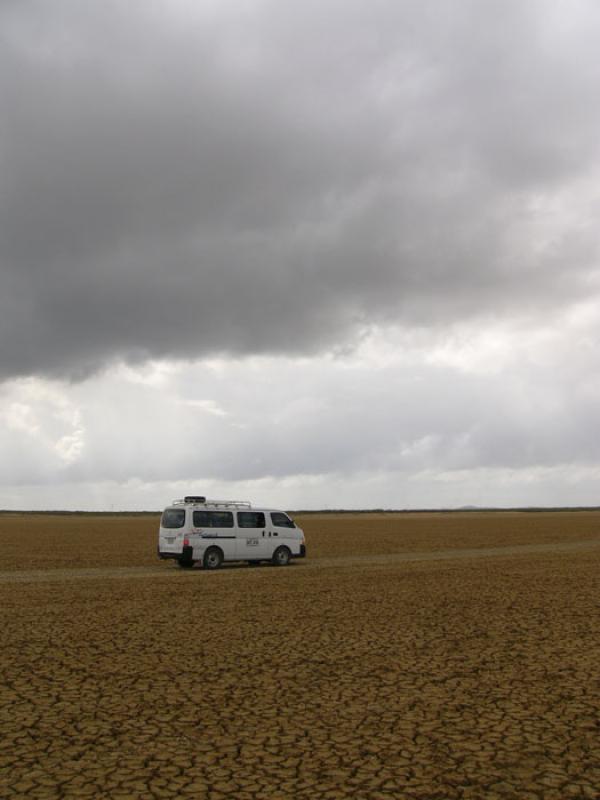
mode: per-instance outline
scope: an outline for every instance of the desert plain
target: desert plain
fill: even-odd
[[[178,798],[260,800],[264,798],[376,798],[560,800],[600,797],[600,512],[487,513],[315,514],[295,517],[306,533],[308,558],[286,567],[231,565],[218,571],[184,570],[156,558],[158,515],[129,516],[0,514],[0,798]]]

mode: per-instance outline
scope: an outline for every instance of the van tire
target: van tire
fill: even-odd
[[[204,555],[203,564],[204,569],[211,570],[215,570],[221,567],[224,559],[223,553],[219,547],[209,547]]]
[[[275,551],[272,558],[272,563],[276,566],[287,566],[290,562],[291,556],[291,552],[288,547],[284,546],[279,546]]]
[[[177,562],[180,568],[188,569],[193,568],[195,562],[192,560],[182,558],[178,558]]]

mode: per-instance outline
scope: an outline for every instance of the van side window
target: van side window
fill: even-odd
[[[240,528],[265,528],[265,515],[261,512],[237,512],[238,526]]]
[[[169,529],[182,528],[185,522],[185,509],[166,509],[163,513],[161,521],[161,524],[163,528]]]
[[[233,528],[233,513],[226,511],[215,511],[197,510],[193,512],[193,526],[203,528]]]
[[[271,515],[272,524],[277,527],[281,527],[296,528],[295,523],[285,514],[281,512],[272,512]]]

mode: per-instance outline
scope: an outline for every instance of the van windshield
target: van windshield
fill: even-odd
[[[185,509],[166,509],[163,513],[161,521],[161,526],[168,529],[179,528],[183,527],[185,520]]]

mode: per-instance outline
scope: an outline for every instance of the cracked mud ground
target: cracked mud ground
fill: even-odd
[[[232,567],[216,573],[186,572],[154,559],[157,518],[0,516],[0,575],[24,571],[22,582],[1,581],[0,797],[65,798],[393,798],[505,798],[547,800],[600,797],[600,514],[352,516],[305,517],[309,559],[285,569]],[[153,566],[136,580],[119,567]],[[104,567],[103,577],[80,578],[85,567]],[[59,580],[43,581],[39,575],[60,568]],[[470,549],[468,558],[452,558],[451,549]],[[427,560],[425,554],[441,551],[441,560]],[[518,551],[524,545],[541,545],[535,552]],[[507,548],[490,558],[490,545]],[[585,549],[562,549],[585,541]],[[369,561],[369,554],[395,558]]]

